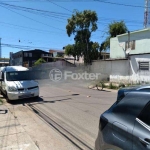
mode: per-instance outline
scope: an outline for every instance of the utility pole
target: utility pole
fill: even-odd
[[[150,4],[150,0],[145,0],[145,6],[144,19],[144,28],[146,28],[150,27],[150,14],[149,16],[150,8],[149,10]]]
[[[128,31],[128,48],[130,48],[130,31]]]
[[[1,37],[0,39],[0,59],[1,57]]]

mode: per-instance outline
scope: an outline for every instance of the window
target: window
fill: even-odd
[[[150,126],[150,103],[148,103],[141,113],[138,118],[139,119],[146,124]]]
[[[32,57],[32,53],[29,53],[29,57]]]
[[[139,62],[139,70],[149,70],[149,62]]]
[[[25,52],[24,55],[24,57],[28,57],[28,53]]]
[[[31,78],[30,73],[32,72],[26,71],[19,71],[15,72],[16,71],[12,72],[8,72],[6,73],[6,77],[7,81],[20,81],[27,80],[31,80]]]
[[[128,50],[126,49],[131,48],[131,50],[135,50],[135,40],[131,41],[130,41],[128,46],[128,40],[125,44],[125,50]]]

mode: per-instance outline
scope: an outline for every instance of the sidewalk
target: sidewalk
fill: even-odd
[[[17,118],[9,111],[5,105],[0,105],[0,150],[39,150],[38,148],[27,133],[22,127],[19,122]]]
[[[18,104],[12,105],[8,103],[4,99],[4,104],[0,106],[0,117],[0,150],[77,150],[77,148],[49,125],[36,114],[25,106],[26,105]]]

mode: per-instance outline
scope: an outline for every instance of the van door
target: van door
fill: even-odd
[[[136,118],[135,123],[135,124],[133,132],[133,150],[150,150],[150,101],[144,108],[138,117]]]

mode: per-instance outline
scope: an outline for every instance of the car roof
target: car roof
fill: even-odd
[[[25,71],[30,70],[28,68],[20,66],[8,66],[4,67],[1,67],[1,71],[3,72],[7,72],[20,71]]]

